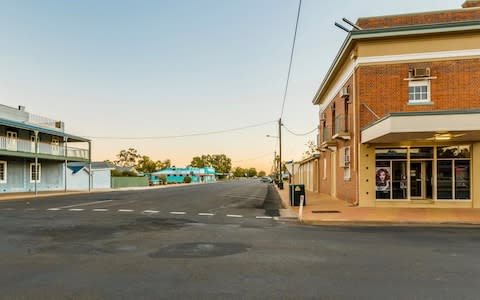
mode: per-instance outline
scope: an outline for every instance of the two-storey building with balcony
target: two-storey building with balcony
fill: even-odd
[[[17,108],[0,105],[0,192],[26,192],[67,189],[67,162],[90,162],[90,154],[91,144],[89,140],[84,138],[65,133],[64,128],[64,123],[35,115],[28,112],[21,106]]]
[[[472,0],[464,3],[460,9],[387,16],[361,18],[355,23],[358,27],[350,31],[313,99],[313,103],[320,106],[319,143],[320,154],[318,173],[320,191],[361,206],[378,207],[449,207],[480,208],[480,1]]]

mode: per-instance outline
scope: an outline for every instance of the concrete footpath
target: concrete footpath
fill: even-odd
[[[324,194],[307,192],[306,197],[306,201],[307,205],[303,207],[303,213],[301,217],[299,215],[299,207],[294,207],[290,206],[288,183],[282,191],[276,188],[282,200],[283,204],[286,208],[281,211],[281,216],[287,218],[297,217],[302,223],[316,225],[344,225],[373,226],[385,225],[422,226],[480,226],[480,209],[462,208],[382,208],[360,207],[351,206],[347,203]]]

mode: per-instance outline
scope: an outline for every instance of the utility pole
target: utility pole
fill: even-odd
[[[279,177],[280,175],[279,182],[279,188],[282,189],[283,189],[283,185],[282,166],[282,143],[281,128],[282,124],[281,119],[280,117],[278,122],[279,136]]]

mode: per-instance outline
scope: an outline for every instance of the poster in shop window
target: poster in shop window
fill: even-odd
[[[386,193],[390,191],[390,179],[391,181],[390,172],[390,167],[377,167],[376,170],[376,191],[382,192],[386,192]]]

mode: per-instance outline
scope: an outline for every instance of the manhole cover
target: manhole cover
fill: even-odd
[[[340,211],[336,210],[313,210],[312,213],[340,213]]]
[[[150,257],[155,258],[201,258],[222,256],[231,255],[239,253],[246,252],[251,246],[251,245],[239,243],[215,243],[199,242],[197,243],[185,243],[169,245],[161,248],[156,252],[149,255]]]

